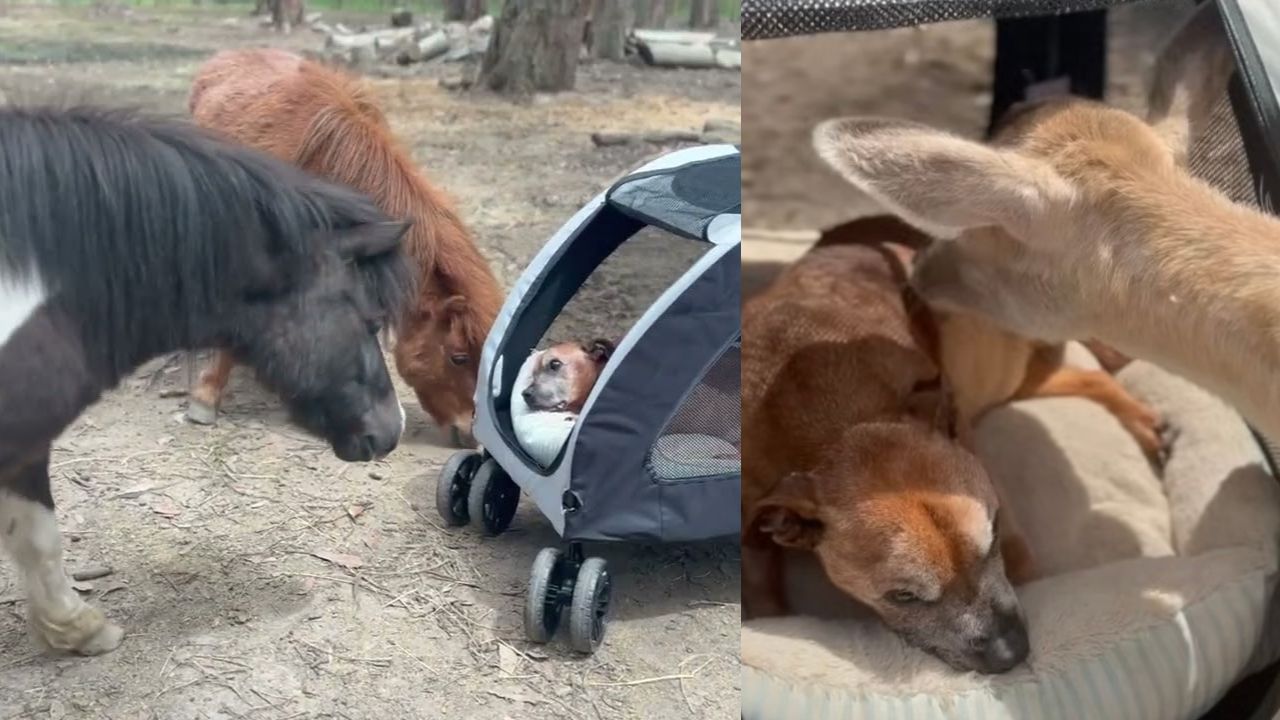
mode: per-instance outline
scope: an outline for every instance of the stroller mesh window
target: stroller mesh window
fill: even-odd
[[[706,477],[740,473],[741,460],[740,343],[740,338],[724,351],[682,403],[660,435],[649,453],[648,468],[657,482],[677,482]]]

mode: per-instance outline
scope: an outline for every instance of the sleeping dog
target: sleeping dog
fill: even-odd
[[[544,467],[552,464],[569,436],[586,401],[615,347],[610,340],[596,339],[588,343],[564,342],[532,353],[523,364],[517,378],[511,404],[512,421],[517,440],[527,453]]]

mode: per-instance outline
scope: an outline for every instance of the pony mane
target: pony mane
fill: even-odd
[[[389,215],[412,219],[413,224],[405,236],[405,248],[421,270],[418,282],[431,301],[457,294],[463,295],[472,310],[456,316],[468,345],[482,346],[504,299],[492,270],[478,250],[471,233],[458,214],[451,198],[432,185],[396,138],[381,110],[361,82],[308,60],[298,70],[307,87],[325,99],[304,134],[296,159],[298,165],[312,172],[345,183],[370,195]],[[419,312],[429,311],[430,307],[418,307]]]
[[[351,190],[324,182],[265,154],[217,139],[189,122],[131,111],[82,106],[65,109],[46,107],[0,108],[0,273],[35,272],[46,287],[50,304],[76,324],[98,370],[117,379],[154,354],[214,341],[211,325],[239,300],[234,294],[264,251],[300,274],[315,270],[319,252],[333,252],[321,231],[388,219],[370,202]],[[396,315],[413,286],[402,254],[392,253],[359,264],[365,289],[380,311]]]

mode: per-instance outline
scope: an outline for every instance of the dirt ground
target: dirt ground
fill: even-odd
[[[20,587],[11,566],[0,564],[0,720],[23,718],[696,718],[736,718],[738,703],[739,554],[735,543],[588,546],[588,553],[605,556],[615,577],[614,616],[605,645],[591,658],[576,656],[561,642],[539,647],[523,641],[521,613],[530,564],[539,549],[559,542],[549,524],[526,502],[509,531],[497,538],[441,527],[432,499],[436,472],[451,452],[401,385],[410,423],[403,444],[385,463],[346,466],[286,423],[280,405],[238,370],[218,426],[206,429],[182,421],[188,375],[180,357],[158,359],[127,380],[65,433],[54,450],[53,470],[70,571],[108,566],[113,572],[79,587],[129,633],[119,651],[96,659],[38,656],[26,638]],[[738,118],[741,93],[736,72],[662,71],[600,62],[582,67],[577,91],[517,105],[495,97],[447,92],[437,82],[464,71],[449,65],[414,78],[373,80],[393,124],[431,176],[454,194],[502,282],[509,284],[546,237],[613,178],[664,150],[652,147],[594,148],[587,135],[596,130],[696,129],[708,118]],[[10,6],[0,12],[0,95],[12,100],[85,99],[184,113],[187,84],[197,64],[218,48],[256,45],[319,48],[321,38],[303,30],[283,39],[259,28],[237,7],[203,11],[95,11]],[[604,331],[640,311],[674,269],[671,253],[641,249],[600,276],[561,327],[568,334]]]
[[[812,231],[877,211],[875,204],[826,167],[811,148],[810,134],[816,123],[832,117],[863,114],[907,118],[978,138],[985,127],[991,99],[994,22],[978,20],[863,33],[837,33],[744,43],[743,160],[744,224],[744,256],[752,262],[745,270],[750,288],[756,288],[777,270],[776,262],[791,260],[817,236]],[[1130,109],[1141,108],[1149,69],[1162,42],[1192,4],[1163,1],[1124,6],[1110,13],[1108,99]]]

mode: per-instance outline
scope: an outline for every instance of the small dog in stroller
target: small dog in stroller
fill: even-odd
[[[564,342],[531,353],[522,366],[516,381],[517,393],[513,393],[511,404],[512,425],[519,443],[531,457],[544,467],[551,465],[565,444],[589,395],[615,348],[615,344],[610,340],[598,338],[586,343]]]

